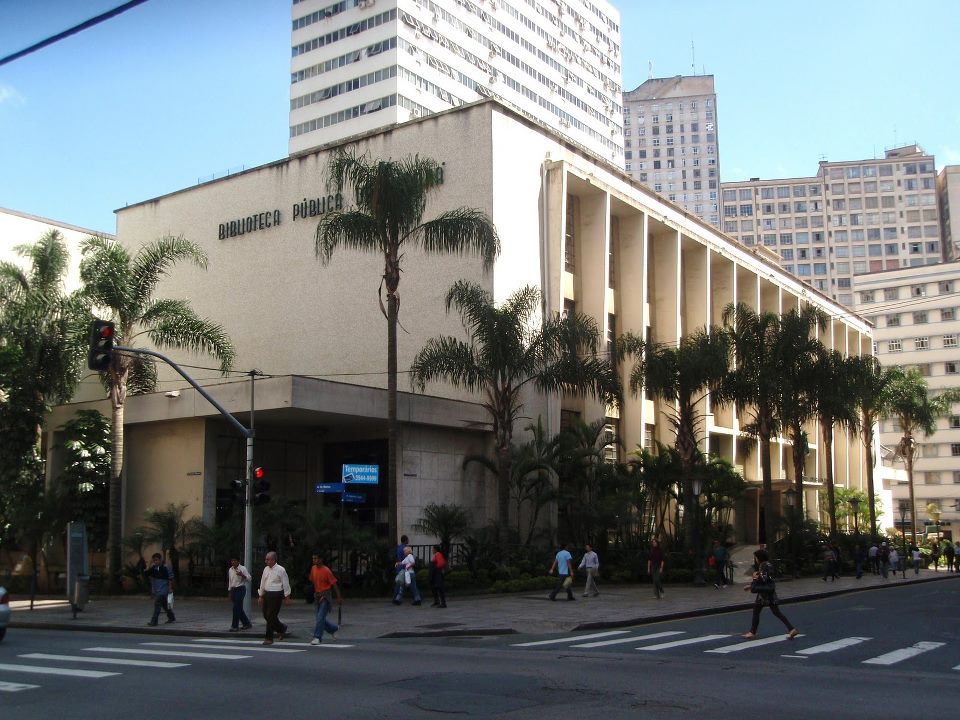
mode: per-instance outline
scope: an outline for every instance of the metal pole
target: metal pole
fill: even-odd
[[[250,617],[252,605],[253,521],[254,446],[253,448],[254,428],[255,393],[255,380],[256,370],[250,370],[250,428],[246,440],[246,488],[244,508],[244,564],[251,576],[251,580],[246,583],[248,587],[244,599],[244,612]]]
[[[340,512],[339,535],[338,571],[341,581],[343,577],[344,567],[343,559],[344,549],[344,525],[345,503],[344,497],[345,489],[341,493],[341,505]]]

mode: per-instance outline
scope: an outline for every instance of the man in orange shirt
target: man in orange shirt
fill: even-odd
[[[321,643],[324,630],[328,632],[333,640],[337,639],[336,633],[340,628],[327,618],[331,606],[330,595],[332,591],[335,595],[338,606],[342,605],[342,597],[338,585],[338,581],[332,572],[325,564],[319,553],[313,553],[312,558],[313,565],[309,577],[314,589],[314,601],[316,608],[316,620],[313,638],[310,645],[317,645]]]

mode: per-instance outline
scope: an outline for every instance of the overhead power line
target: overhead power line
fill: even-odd
[[[146,0],[131,0],[122,5],[110,10],[30,46],[0,59],[0,66],[4,65],[41,49],[123,13],[130,9],[148,1]]]

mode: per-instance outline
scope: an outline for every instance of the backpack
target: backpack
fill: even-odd
[[[772,575],[772,567],[769,562],[764,562],[760,564],[757,573],[757,577],[751,581],[750,589],[752,593],[772,593],[775,589],[775,582]]]

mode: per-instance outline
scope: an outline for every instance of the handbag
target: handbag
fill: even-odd
[[[174,594],[172,591],[167,594],[167,607],[172,610],[174,603]]]
[[[562,586],[565,590],[571,587],[573,583],[573,579],[572,576],[568,575],[563,581]]]
[[[775,582],[771,579],[766,582],[760,579],[755,579],[751,581],[750,590],[753,593],[770,593],[775,591]]]
[[[412,577],[413,571],[411,570],[405,570],[404,573],[404,586],[410,586],[412,581]]]
[[[394,583],[396,587],[402,587],[405,583],[405,571],[401,569],[395,576],[395,583]]]

